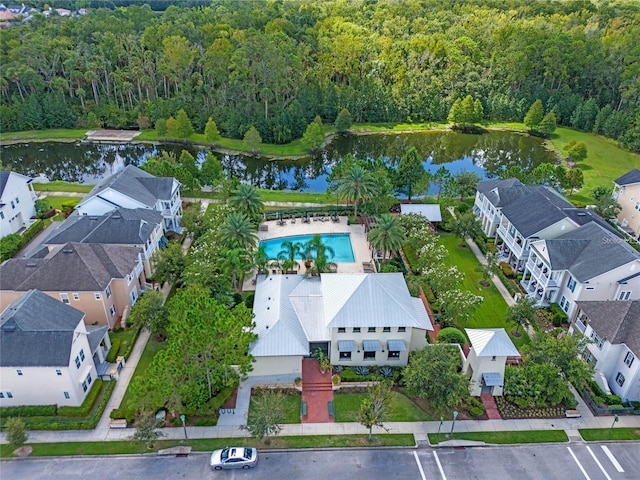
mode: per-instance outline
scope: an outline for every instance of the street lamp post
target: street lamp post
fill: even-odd
[[[615,423],[619,421],[619,417],[616,413],[616,415],[614,415],[614,419],[612,424],[610,428],[612,429],[615,425]]]
[[[186,427],[185,420],[186,420],[186,416],[183,414],[181,414],[180,417],[180,419],[182,423],[184,431],[185,439],[188,439]]]
[[[440,420],[439,426],[438,428],[438,432],[437,432],[439,435],[442,426],[443,424],[443,418],[441,415]]]
[[[452,434],[454,430],[455,422],[458,415],[458,413],[457,411],[453,411],[453,419],[450,434]]]

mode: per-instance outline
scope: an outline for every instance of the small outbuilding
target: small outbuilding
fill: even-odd
[[[494,396],[501,396],[503,391],[505,366],[508,358],[521,357],[519,352],[503,328],[494,328],[490,329],[464,329],[470,341],[470,350],[465,361],[464,372],[470,376],[471,386],[470,392],[473,397],[488,393]]]
[[[438,223],[442,221],[441,209],[439,204],[401,204],[400,206],[402,215],[413,213],[421,215],[426,218],[429,222],[434,223]]]

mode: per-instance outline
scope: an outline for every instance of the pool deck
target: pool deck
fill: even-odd
[[[290,218],[282,225],[278,225],[278,221],[268,221],[261,224],[267,226],[267,230],[258,232],[259,241],[291,236],[321,234],[349,233],[355,260],[353,263],[337,263],[337,273],[363,273],[363,263],[372,261],[372,252],[369,246],[363,225],[347,225],[347,216],[339,216],[340,222],[334,222],[330,220],[324,221],[310,219],[309,223],[303,223],[299,217],[293,225]],[[252,282],[254,274],[248,275],[242,288],[246,291],[254,290],[255,286]],[[306,270],[301,260],[297,269],[298,274],[304,275]]]

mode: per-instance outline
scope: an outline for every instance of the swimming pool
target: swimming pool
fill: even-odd
[[[351,242],[350,235],[348,234],[321,234],[320,236],[323,243],[327,246],[332,248],[335,254],[332,258],[328,253],[328,260],[337,263],[354,263],[355,259]],[[260,242],[260,246],[264,246],[268,258],[275,259],[283,249],[282,246],[283,242],[290,241],[296,243],[300,243],[304,250],[304,245],[313,238],[314,235],[302,235],[298,236],[283,237],[266,240]]]

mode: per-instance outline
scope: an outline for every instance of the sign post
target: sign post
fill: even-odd
[[[458,413],[457,411],[453,411],[453,419],[450,434],[452,434],[454,430],[455,422],[458,415]]]
[[[180,417],[180,419],[182,423],[184,431],[185,439],[188,439],[186,427],[185,420],[186,420],[186,416],[183,414],[181,414]]]

